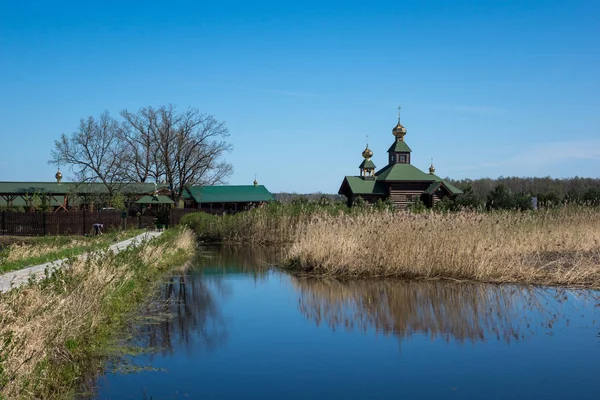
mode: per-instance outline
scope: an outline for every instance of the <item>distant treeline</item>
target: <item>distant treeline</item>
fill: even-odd
[[[600,194],[600,178],[586,178],[578,177],[557,179],[549,177],[500,177],[496,179],[485,178],[472,180],[470,179],[458,180],[446,179],[452,184],[464,190],[470,187],[473,192],[485,198],[488,194],[501,185],[511,193],[528,195],[533,197],[537,197],[539,201],[543,203],[547,201],[555,202],[569,202],[573,203],[594,201]]]
[[[557,179],[549,177],[500,177],[496,179],[487,178],[455,180],[446,177],[447,181],[463,190],[464,194],[453,200],[447,199],[435,207],[443,209],[462,209],[466,208],[475,209],[519,209],[524,210],[533,208],[532,197],[536,198],[538,207],[554,207],[565,203],[578,204],[600,205],[600,178],[586,178],[578,177]],[[276,200],[282,203],[303,203],[314,202],[326,204],[344,202],[346,197],[335,194],[311,193],[307,194],[287,193],[274,193]],[[413,206],[418,209],[424,208],[417,199]]]

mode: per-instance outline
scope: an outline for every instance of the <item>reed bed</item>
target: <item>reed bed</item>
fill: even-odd
[[[481,212],[469,211],[446,213],[430,211],[420,213],[339,207],[300,206],[272,206],[234,215],[216,216],[200,213],[188,214],[181,220],[195,231],[201,240],[229,244],[278,245],[283,247],[286,253],[284,265],[290,269],[318,275],[350,277],[385,277],[469,280],[497,283],[512,283],[578,286],[600,288],[600,209],[596,207],[574,206],[526,212],[508,211]]]
[[[569,207],[561,209],[523,213],[517,212],[478,213],[474,212],[413,214],[408,212],[386,212],[313,216],[300,231],[288,251],[287,264],[292,269],[315,274],[350,277],[388,277],[469,280],[498,283],[514,283],[600,287],[600,211],[594,208]]]
[[[182,257],[190,257],[196,245],[196,238],[188,229],[164,234],[159,238],[133,249],[115,255],[109,251],[98,252],[84,259],[73,259],[68,267],[48,274],[47,278],[0,295],[0,398],[62,398],[79,384],[86,373],[95,372],[90,366],[90,360],[98,356],[110,331],[124,322],[125,316],[145,294],[152,277],[175,262],[182,262]]]
[[[342,212],[335,208],[327,210],[309,205],[289,206],[272,205],[268,207],[231,215],[217,216],[204,213],[190,213],[182,217],[181,223],[188,226],[195,231],[201,241],[205,242],[232,245],[248,244],[255,245],[269,245],[291,243],[297,240],[302,234],[312,216]]]

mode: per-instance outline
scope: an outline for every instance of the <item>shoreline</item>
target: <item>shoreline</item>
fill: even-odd
[[[65,268],[57,269],[41,280],[30,280],[25,285],[0,295],[0,398],[56,398],[75,397],[84,389],[89,377],[101,372],[108,357],[115,356],[115,348],[120,351],[117,341],[119,333],[146,298],[152,293],[152,288],[160,278],[172,268],[186,263],[195,252],[195,238],[189,230],[176,228],[165,232],[159,237],[133,248],[126,249],[117,254],[111,251],[94,252],[84,259],[69,259]]]

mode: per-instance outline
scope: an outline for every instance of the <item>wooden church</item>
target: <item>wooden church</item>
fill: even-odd
[[[362,154],[364,159],[359,166],[360,176],[346,176],[343,181],[338,193],[346,196],[350,207],[359,196],[369,203],[375,203],[379,199],[383,200],[390,199],[398,209],[405,208],[419,198],[427,207],[432,207],[439,201],[446,197],[453,197],[463,192],[462,191],[436,175],[433,162],[429,169],[429,173],[425,173],[411,164],[411,149],[404,140],[407,130],[400,122],[400,116],[397,124],[392,130],[394,141],[388,150],[388,164],[375,173],[376,167],[372,160],[373,152],[369,149],[368,144]]]

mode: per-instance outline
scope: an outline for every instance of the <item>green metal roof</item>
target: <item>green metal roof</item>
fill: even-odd
[[[360,165],[359,168],[364,169],[375,169],[376,167],[374,163],[370,160],[365,159]]]
[[[397,164],[388,165],[376,173],[376,179],[379,181],[418,181],[423,182],[429,181],[433,182],[440,178],[433,176],[422,171],[410,164],[405,164],[399,163]]]
[[[458,188],[455,186],[454,186],[445,180],[434,174],[430,176],[432,176],[435,177],[437,181],[443,183],[445,187],[452,192],[454,194],[461,194],[464,192]]]
[[[135,203],[142,204],[174,204],[174,201],[167,196],[163,195],[152,196],[150,195],[145,195]]]
[[[386,193],[385,185],[381,182],[377,182],[376,180],[365,180],[360,177],[356,176],[346,176],[344,181],[348,184],[353,194],[368,194],[385,195]],[[343,181],[342,186],[343,188],[344,183]],[[341,187],[340,190],[341,193]]]
[[[429,194],[433,194],[437,189],[443,185],[445,187],[453,194],[455,195],[464,193],[461,190],[450,184],[446,181],[436,176],[437,180],[430,185],[430,186],[423,192]]]
[[[391,146],[388,150],[388,154],[390,152],[412,152],[412,151],[405,141],[401,140],[396,140]]]
[[[432,183],[431,184],[424,192],[424,193],[432,195],[437,189],[439,187],[443,184],[442,183],[441,181],[436,181]]]
[[[91,194],[107,193],[109,189],[102,183],[87,183],[65,182],[60,183],[54,182],[0,182],[0,194],[12,194],[16,195],[29,193],[30,194],[37,192],[41,193],[64,194],[70,193]],[[125,194],[139,194],[152,193],[155,188],[154,183],[128,183],[130,184],[114,185],[117,190]],[[165,184],[160,184],[156,187],[160,189],[169,187]]]
[[[232,203],[259,202],[274,201],[275,199],[272,194],[268,191],[264,185],[226,185],[222,186],[195,186],[188,188],[188,191],[197,203]],[[188,194],[183,198],[189,198]]]

